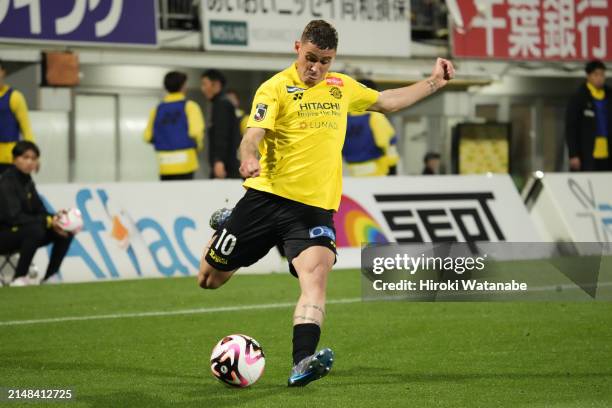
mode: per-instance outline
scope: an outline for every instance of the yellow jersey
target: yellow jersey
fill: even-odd
[[[330,73],[317,85],[309,87],[301,81],[294,64],[261,85],[255,95],[248,126],[268,130],[259,145],[261,172],[259,176],[245,180],[245,187],[267,192],[309,205],[325,209],[338,210],[342,191],[342,152],[346,130],[348,112],[364,112],[377,101],[379,93],[360,84],[349,76],[338,73]]]

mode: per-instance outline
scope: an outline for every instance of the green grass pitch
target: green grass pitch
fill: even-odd
[[[331,375],[302,389],[287,388],[286,382],[290,367],[292,306],[298,295],[298,282],[288,274],[256,275],[236,275],[226,286],[213,292],[198,289],[194,278],[163,279],[0,289],[0,387],[37,388],[72,388],[76,400],[65,404],[70,407],[374,407],[612,407],[612,302],[541,303],[425,303],[356,301],[361,295],[359,271],[333,271],[329,283],[328,299],[349,301],[329,304],[320,346],[332,346],[337,356]],[[222,336],[236,332],[251,335],[261,343],[267,356],[264,377],[250,389],[235,389],[224,386],[210,375],[209,358],[212,347]],[[10,321],[104,315],[108,318],[57,321],[6,325]],[[0,401],[0,406],[64,406],[57,403],[20,404]],[[241,306],[248,306],[241,310],[205,312],[201,309]],[[125,316],[131,313],[172,311],[176,314]]]

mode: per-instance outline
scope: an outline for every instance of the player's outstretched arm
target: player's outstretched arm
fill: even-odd
[[[455,75],[455,70],[451,62],[442,58],[438,58],[433,69],[431,76],[412,85],[407,87],[386,90],[380,93],[378,101],[368,109],[370,110],[386,113],[395,112],[405,108],[436,92],[439,89],[445,86]]]
[[[260,172],[260,165],[257,157],[258,149],[258,145],[265,135],[266,130],[262,128],[248,128],[242,139],[240,146],[240,156],[241,164],[239,169],[242,176],[246,178],[259,176]]]

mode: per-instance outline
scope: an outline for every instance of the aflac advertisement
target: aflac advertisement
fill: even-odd
[[[233,208],[245,191],[239,180],[213,181],[197,181],[156,183],[127,183],[88,185],[40,185],[39,189],[51,211],[73,207],[79,208],[83,216],[84,228],[75,238],[60,271],[60,279],[67,282],[152,277],[164,277],[196,275],[205,245],[214,233],[208,224],[212,212],[221,207]],[[360,268],[362,243],[408,243],[437,242],[539,242],[540,238],[510,178],[500,176],[480,176],[392,177],[381,179],[345,179],[341,205],[334,217],[338,255],[336,268]],[[240,273],[288,272],[288,264],[273,247],[266,257],[250,267],[241,269]],[[41,270],[47,267],[49,248],[38,251],[34,261]]]
[[[164,277],[193,275],[197,273],[202,252],[213,231],[208,225],[210,216],[214,210],[223,207],[233,207],[245,192],[239,181],[218,181],[155,183],[127,183],[80,185],[42,185],[37,188],[50,211],[74,207],[81,211],[84,224],[83,230],[77,234],[60,270],[60,280],[68,282],[148,277]],[[285,268],[279,255],[272,251],[269,255],[256,264],[242,272],[270,272]],[[37,252],[34,262],[43,273],[47,265],[50,247]]]

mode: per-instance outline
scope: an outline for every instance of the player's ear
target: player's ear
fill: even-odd
[[[299,41],[295,41],[294,46],[294,51],[295,49],[296,53],[299,53],[299,51],[301,47],[301,42]]]

